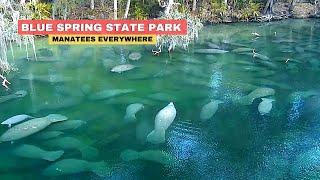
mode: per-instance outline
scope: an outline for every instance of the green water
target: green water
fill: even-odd
[[[163,52],[158,56],[154,56],[146,46],[123,46],[124,60],[120,56],[120,46],[83,46],[77,45],[69,46],[47,45],[47,38],[36,41],[37,49],[43,48],[50,51],[41,54],[49,57],[57,62],[26,61],[24,49],[15,49],[13,62],[19,70],[10,74],[11,91],[7,92],[1,89],[0,95],[5,96],[20,90],[27,90],[27,96],[2,103],[0,114],[1,122],[17,114],[27,114],[36,117],[42,117],[52,113],[66,116],[71,120],[81,120],[87,122],[76,129],[60,130],[65,133],[55,138],[70,137],[78,139],[84,147],[89,146],[98,150],[98,154],[87,157],[80,153],[79,149],[69,149],[46,147],[47,140],[35,139],[36,134],[14,142],[4,142],[0,144],[0,180],[31,179],[35,180],[48,178],[42,174],[44,169],[50,166],[54,162],[38,159],[31,159],[19,157],[12,153],[15,148],[21,144],[31,144],[46,150],[64,150],[63,156],[56,161],[64,159],[82,159],[89,162],[105,161],[108,169],[103,177],[90,172],[85,172],[62,176],[55,179],[180,179],[184,180],[205,179],[319,179],[320,154],[318,149],[319,145],[319,118],[320,98],[319,94],[320,50],[320,20],[288,20],[276,22],[256,24],[251,23],[215,25],[206,27],[201,33],[198,41],[190,45],[189,51],[177,50],[170,54]],[[146,137],[154,128],[154,119],[158,112],[170,102],[174,102],[177,113],[176,118],[167,130],[165,143],[155,145],[146,141]],[[178,162],[173,166],[167,166],[154,162],[140,160],[126,161],[120,158],[120,153],[127,149],[139,151],[154,150],[163,150],[176,158]],[[267,87],[275,89],[275,95],[265,97],[275,99],[270,113],[262,116],[257,109],[262,98],[256,98],[250,106],[237,103],[239,99],[259,87]],[[212,118],[204,122],[199,119],[202,107],[213,99],[224,101]],[[106,89],[132,89],[136,91],[100,100],[90,100],[90,95]],[[143,103],[145,108],[136,114],[137,120],[129,123],[124,121],[127,106],[133,103]],[[207,49],[213,46],[210,42],[229,52],[220,54],[210,54],[192,53],[197,49]],[[113,67],[123,63],[130,63],[138,67],[123,73],[110,72]],[[255,48],[257,53],[269,57],[270,61],[252,57],[252,50],[244,53],[231,52],[238,48]],[[127,56],[132,52],[140,52],[143,57],[138,61],[130,61]],[[47,82],[22,79],[29,75],[46,77]],[[49,80],[52,75],[63,77],[68,81],[57,82]],[[3,134],[9,127],[2,125],[0,130]],[[257,38],[250,33],[257,32],[262,36]],[[50,131],[45,128],[42,132]],[[78,169],[76,163],[73,168]]]

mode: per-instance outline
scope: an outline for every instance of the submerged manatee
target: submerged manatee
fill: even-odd
[[[89,100],[98,100],[105,99],[117,96],[123,94],[130,93],[136,91],[133,89],[110,89],[108,90],[104,90],[97,93],[93,94],[87,98],[91,99]]]
[[[76,129],[85,124],[86,124],[86,122],[81,120],[69,120],[67,121],[59,122],[51,125],[51,126],[47,128],[47,130],[52,131],[59,131],[63,130]]]
[[[83,143],[77,139],[72,137],[60,137],[62,138],[58,138],[46,141],[43,145],[50,148],[57,149],[69,150],[76,149],[80,151],[83,158],[86,159],[93,159],[97,157],[98,155],[98,150]]]
[[[259,88],[258,88],[254,90],[246,96],[245,95],[242,99],[241,97],[240,103],[244,105],[251,105],[253,101],[257,98],[260,98],[273,95],[275,94],[275,90],[271,88],[261,87]]]
[[[126,116],[125,114],[124,119],[127,121],[131,121],[136,120],[136,118],[135,114],[139,111],[144,108],[143,104],[139,103],[133,103],[135,104],[130,104],[126,109]]]
[[[224,102],[219,100],[218,100],[214,100],[210,102],[202,107],[200,114],[200,119],[203,121],[205,121],[209,119],[215,114],[218,109],[218,105]]]
[[[20,98],[24,97],[28,94],[27,91],[23,90],[18,90],[20,91],[17,91],[13,94],[0,97],[0,103],[4,103],[5,102],[16,98]]]
[[[92,172],[99,176],[106,176],[110,173],[105,162],[104,161],[98,162],[88,162],[83,160],[73,159],[63,159],[63,160],[56,162],[48,167],[43,171],[43,175],[47,176],[51,176],[53,177],[65,175],[74,174],[84,172]]]
[[[275,101],[274,99],[262,98],[261,97],[262,101],[258,106],[258,110],[262,116],[263,115],[267,114],[271,111],[272,107],[272,102]]]
[[[119,65],[112,68],[111,71],[112,72],[120,73],[131,70],[137,67],[135,65],[127,64],[122,64],[124,65]]]
[[[49,126],[51,124],[56,122],[63,121],[67,120],[68,118],[62,115],[56,114],[51,114],[47,116],[39,118],[32,119],[30,120],[17,125],[7,130],[0,138],[0,142],[11,141],[21,139],[33,134],[42,130]]]
[[[168,105],[159,111],[155,118],[155,127],[153,131],[147,136],[147,141],[152,143],[155,144],[164,143],[165,141],[165,132],[171,124],[175,118],[176,116],[176,110],[174,105],[171,101]]]
[[[46,131],[44,132],[40,132],[34,135],[33,138],[40,139],[42,140],[54,138],[59,136],[65,133],[61,132],[62,131]]]
[[[13,153],[18,156],[26,158],[37,159],[43,159],[49,161],[54,161],[60,158],[64,153],[64,151],[46,151],[38,147],[31,145],[27,144],[23,144],[13,150]]]
[[[217,49],[198,49],[194,50],[195,53],[208,54],[218,54],[225,53],[229,52],[229,51]]]
[[[34,117],[24,114],[20,114],[22,115],[17,115],[10,118],[2,122],[1,124],[5,124],[9,126],[10,128],[11,126],[11,125],[25,120],[29,118],[34,118]]]
[[[122,151],[119,157],[125,161],[142,160],[150,161],[163,164],[168,166],[173,165],[176,163],[177,163],[177,161],[175,157],[169,154],[164,151],[160,150],[150,150],[138,152],[134,150],[129,149],[125,149],[127,150]]]

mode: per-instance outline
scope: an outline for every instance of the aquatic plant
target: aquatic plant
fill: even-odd
[[[180,47],[186,50],[187,50],[188,47],[191,41],[196,40],[198,37],[199,32],[203,27],[203,25],[199,18],[190,14],[191,13],[185,13],[181,12],[178,10],[178,6],[176,6],[180,4],[176,4],[171,7],[169,11],[167,11],[164,13],[162,13],[158,19],[168,19],[179,20],[186,19],[188,24],[187,27],[187,35],[157,35],[157,42],[156,47],[160,48],[160,53],[162,48],[168,48],[168,51],[174,50],[176,47]]]
[[[0,54],[1,52],[0,59],[0,66],[1,74],[0,78],[3,80],[1,84],[9,90],[7,84],[10,84],[8,80],[4,77],[12,70],[17,70],[13,64],[9,64],[7,55],[8,49],[11,50],[11,54],[14,59],[13,46],[14,41],[20,48],[22,45],[26,48],[27,56],[28,54],[28,46],[31,44],[35,54],[34,36],[28,35],[22,36],[18,35],[18,19],[32,19],[32,14],[27,7],[25,3],[18,3],[13,0],[1,0],[0,3],[0,49],[1,47]]]

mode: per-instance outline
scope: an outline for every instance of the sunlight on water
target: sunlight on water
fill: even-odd
[[[207,26],[201,33],[197,42],[191,45],[189,51],[177,49],[170,54],[164,51],[158,56],[153,55],[151,46],[113,46],[47,45],[47,39],[37,39],[38,61],[29,55],[30,61],[26,59],[24,49],[16,48],[12,62],[20,69],[7,77],[11,82],[11,92],[0,88],[1,122],[13,116],[25,114],[30,116],[21,116],[23,121],[13,125],[21,128],[6,137],[1,137],[0,152],[0,180],[31,179],[35,180],[52,179],[98,179],[181,179],[185,180],[206,179],[319,179],[320,175],[317,170],[320,164],[319,119],[320,97],[319,70],[320,20],[290,20],[267,23],[239,23]],[[155,128],[155,117],[160,110],[171,102],[175,105],[176,116],[172,124],[163,124],[151,133]],[[50,118],[43,118],[28,127],[35,132],[39,126],[45,128],[12,143],[7,139],[26,133],[28,128],[20,125],[33,119],[47,116],[53,114]],[[142,57],[132,61],[129,55],[135,52]],[[3,124],[0,129],[2,135],[8,130],[8,124]],[[163,136],[165,141],[154,145],[151,141],[160,141]],[[260,37],[252,36],[253,31],[259,33]],[[66,116],[69,120],[65,120],[56,114]],[[257,54],[251,53],[254,47]]]

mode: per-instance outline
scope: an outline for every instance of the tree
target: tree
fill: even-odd
[[[128,0],[126,6],[124,17],[125,20],[128,16],[130,6],[131,0]]]
[[[95,4],[94,0],[91,0],[90,8],[93,9],[94,9],[94,4]]]
[[[114,20],[117,20],[117,0],[114,0]]]
[[[193,0],[193,2],[192,11],[195,12],[196,10],[197,0]]]

